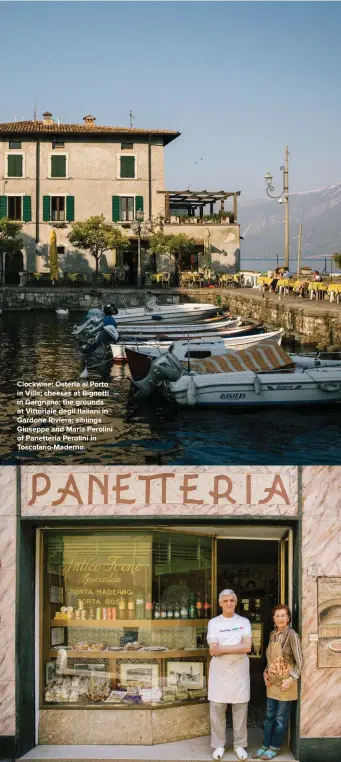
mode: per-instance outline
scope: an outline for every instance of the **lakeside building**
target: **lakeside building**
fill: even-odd
[[[304,664],[299,689],[299,699],[292,714],[288,743],[291,750],[284,758],[302,762],[339,761],[341,754],[340,708],[341,630],[340,501],[341,467],[154,467],[50,466],[4,467],[0,468],[1,508],[0,526],[1,590],[0,689],[0,758],[16,759],[37,745],[89,744],[88,758],[93,744],[134,745],[132,760],[139,759],[138,747],[198,737],[209,733],[209,711],[206,692],[209,658],[206,646],[206,620],[217,613],[217,595],[222,588],[233,587],[239,596],[239,612],[250,619],[253,633],[249,722],[261,738],[265,698],[262,676],[265,650],[271,626],[271,607],[281,601],[293,609],[293,625],[302,638]],[[173,759],[165,747],[165,758]]]
[[[108,252],[101,258],[101,271],[110,272],[114,266],[130,265],[132,282],[136,281],[138,240],[134,227],[135,218],[144,215],[141,235],[142,249],[142,269],[156,271],[165,268],[165,263],[144,253],[148,245],[148,227],[155,229],[162,224],[166,233],[182,233],[197,240],[196,252],[186,266],[195,270],[205,264],[220,272],[233,272],[239,269],[240,255],[240,229],[237,220],[237,199],[241,192],[172,190],[166,189],[164,173],[164,149],[181,135],[178,131],[98,126],[94,115],[85,116],[82,124],[62,124],[46,111],[41,121],[20,121],[0,124],[0,216],[23,222],[23,253],[8,260],[6,283],[19,282],[18,272],[24,271],[41,273],[48,268],[48,246],[51,229],[56,229],[60,269],[71,272],[92,272],[94,259],[76,251],[68,240],[71,222],[85,220],[91,216],[103,214],[106,221],[116,224],[129,240],[129,248],[124,253]],[[224,210],[226,200],[232,201],[232,210]],[[214,211],[218,203],[220,212]]]

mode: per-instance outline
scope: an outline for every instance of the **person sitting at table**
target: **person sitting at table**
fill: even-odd
[[[319,273],[319,271],[315,270],[313,274],[313,281],[316,282],[322,282],[322,277]]]
[[[279,268],[276,268],[273,279],[271,280],[269,288],[270,292],[271,292],[275,293],[277,286],[278,281],[280,277],[280,275]]]
[[[297,288],[296,288],[294,292],[298,297],[302,298],[307,290],[308,282],[299,282],[299,284]]]
[[[284,279],[288,279],[292,277],[292,275],[287,267],[286,267],[282,275],[283,280]]]

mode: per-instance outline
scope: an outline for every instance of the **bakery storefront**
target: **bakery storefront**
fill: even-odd
[[[295,468],[235,468],[175,469],[142,468],[135,472],[120,468],[74,468],[71,475],[63,466],[40,470],[28,466],[20,471],[10,468],[15,489],[16,554],[15,614],[13,627],[14,655],[13,734],[3,733],[2,748],[10,750],[11,736],[17,758],[36,745],[102,744],[146,746],[209,735],[207,688],[209,661],[206,638],[208,620],[220,612],[217,603],[220,590],[233,587],[238,597],[238,612],[250,620],[252,629],[251,674],[250,728],[261,730],[264,714],[265,694],[262,676],[274,604],[286,601],[293,611],[293,625],[302,635],[304,662],[300,698],[292,715],[288,744],[293,758],[313,762],[316,749],[328,748],[329,760],[339,759],[340,730],[332,711],[317,721],[310,705],[325,682],[336,699],[340,692],[341,590],[338,565],[333,560],[333,544],[341,539],[337,523],[324,514],[322,522],[316,523],[316,513],[303,512],[310,495],[304,493],[304,473]],[[9,496],[9,468],[0,470]],[[325,531],[331,531],[329,559]],[[317,480],[322,475],[307,468]],[[316,511],[316,493],[310,507]]]

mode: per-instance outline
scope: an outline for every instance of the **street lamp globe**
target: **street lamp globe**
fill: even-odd
[[[142,222],[144,217],[144,214],[142,210],[137,210],[136,215],[136,219],[139,221],[137,222]]]
[[[271,186],[273,178],[272,174],[269,172],[265,175],[264,179],[266,180],[267,186]]]

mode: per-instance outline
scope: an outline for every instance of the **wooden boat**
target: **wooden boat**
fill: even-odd
[[[153,359],[169,351],[182,362],[186,363],[195,359],[202,359],[217,355],[222,355],[229,350],[240,351],[265,341],[274,341],[280,344],[284,330],[280,329],[272,332],[260,332],[247,336],[237,333],[230,337],[207,337],[203,338],[177,341],[172,343],[164,342],[154,344],[150,343],[142,344],[112,345],[112,351],[115,359],[120,357],[119,353],[124,350],[124,359],[127,359],[132,378],[139,380],[146,377]]]
[[[129,324],[149,324],[161,322],[164,323],[183,323],[199,321],[205,318],[213,318],[221,308],[211,304],[189,303],[175,305],[158,305],[151,309],[147,307],[119,309],[115,319],[119,326]]]

